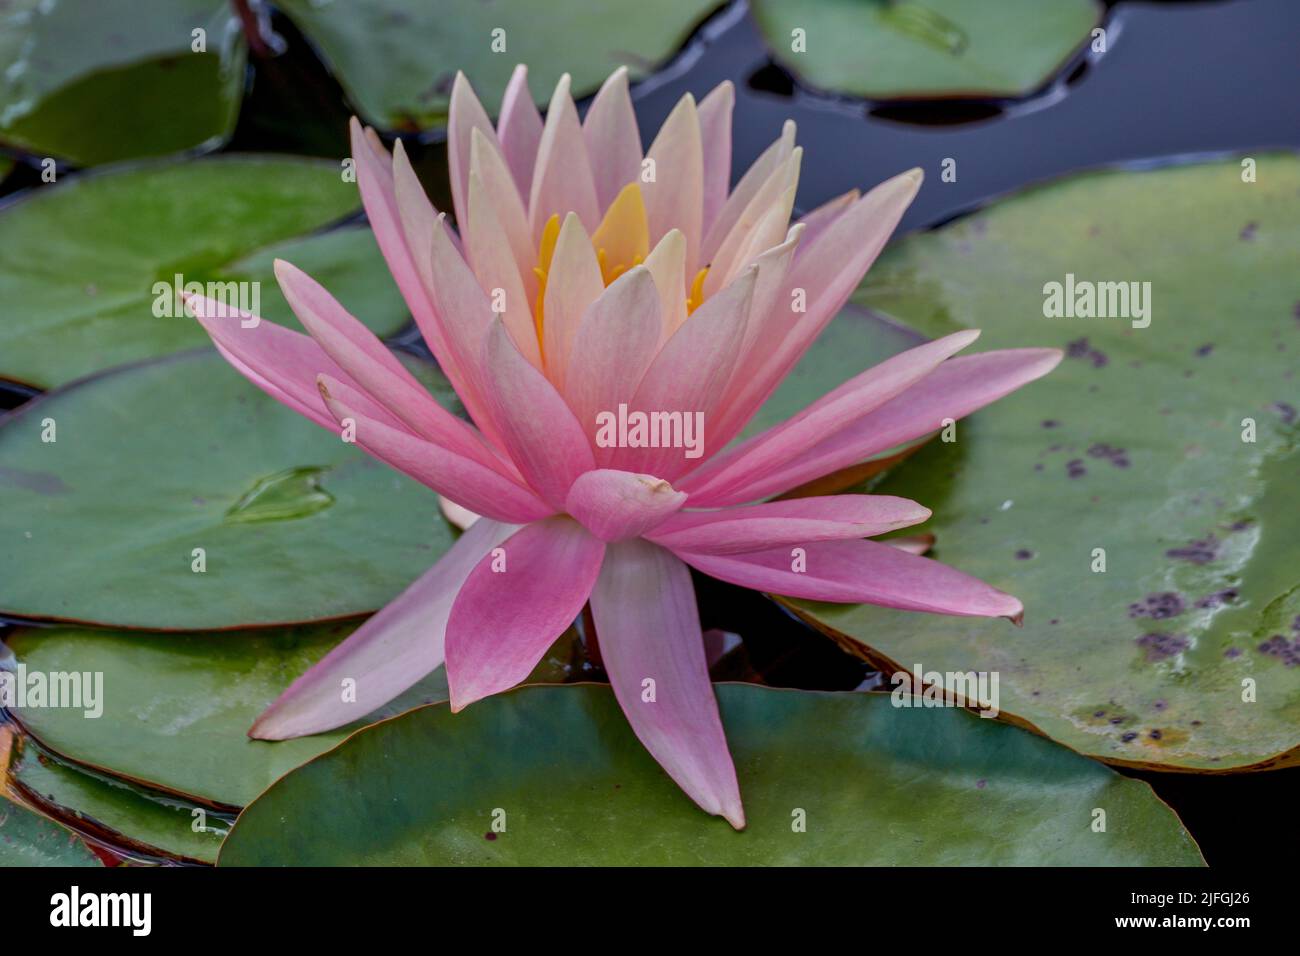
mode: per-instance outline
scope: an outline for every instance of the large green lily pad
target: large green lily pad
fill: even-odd
[[[12,0],[0,16],[0,139],[40,156],[60,157],[79,166],[219,145],[233,130],[244,88],[246,48],[230,3],[222,0]],[[203,30],[200,44],[194,30]]]
[[[935,557],[1020,596],[1027,609],[1023,630],[999,621],[911,614],[875,608],[794,603],[816,625],[908,669],[999,671],[1002,712],[1079,751],[1115,763],[1201,771],[1259,768],[1292,762],[1300,734],[1300,429],[1297,424],[1300,364],[1300,161],[1290,155],[1259,155],[1256,182],[1246,182],[1237,160],[1132,172],[1097,172],[1038,188],[886,251],[857,298],[936,336],[963,327],[983,327],[979,348],[1060,345],[1068,356],[1051,375],[959,424],[956,443],[933,442],[874,490],[913,498],[934,509]],[[1045,286],[1069,275],[1077,281],[1150,281],[1151,319],[1046,317]],[[1094,571],[1095,549],[1105,550],[1105,572]]]
[[[777,60],[813,87],[832,92],[879,99],[926,96],[1023,96],[1045,83],[1090,36],[1102,13],[1096,0],[983,0],[977,4],[964,0],[752,0],[752,14]]]
[[[588,0],[554,0],[541,8],[527,0],[496,0],[492,3],[459,3],[446,0],[353,0],[323,4],[317,0],[279,0],[278,5],[313,43],[337,77],[352,104],[369,123],[391,130],[411,131],[445,123],[452,82],[457,70],[463,70],[488,109],[495,112],[515,64],[528,64],[532,94],[544,105],[562,73],[571,73],[574,96],[590,94],[620,65],[627,65],[636,79],[646,75],[679,49],[705,15],[719,5],[717,0],[658,0],[654,3],[591,4]]]
[[[86,719],[81,709],[48,707],[15,709],[13,714],[25,730],[58,756],[121,779],[217,807],[241,808],[287,771],[335,745],[362,723],[325,734],[279,742],[252,740],[246,734],[258,715],[295,679],[356,628],[356,623],[334,623],[302,627],[260,630],[237,634],[211,633],[163,635],[67,628],[19,630],[5,640],[29,672],[98,672],[103,674],[103,716]],[[445,675],[440,668],[385,708],[364,707],[364,678],[358,678],[358,719],[375,710],[374,719],[447,697]]]
[[[359,230],[293,243],[357,210],[357,186],[343,181],[338,163],[300,159],[230,155],[186,163],[162,162],[85,174],[39,189],[0,211],[0,376],[43,388],[54,387],[102,369],[205,344],[208,338],[197,322],[183,314],[155,316],[155,303],[174,304],[154,284],[174,285],[178,273],[183,283],[257,279],[265,317],[295,326],[271,276],[268,262],[274,253],[315,271],[341,301],[382,335],[402,326],[407,313],[393,293],[373,294],[391,284],[372,237]],[[246,288],[245,301],[252,304],[252,287]]]
[[[169,857],[189,862],[212,863],[232,821],[207,808],[196,807],[169,796],[150,793],[139,787],[74,768],[30,746],[25,748],[19,761],[9,768],[11,786],[16,785],[27,799],[70,826],[84,829],[122,852],[148,857]]]
[[[716,687],[749,821],[743,833],[695,808],[639,744],[607,686],[526,687],[487,699],[454,716],[445,705],[426,706],[359,732],[336,748],[288,775],[244,811],[221,850],[220,865],[596,864],[601,865],[926,865],[959,864],[1112,865],[1199,865],[1200,853],[1175,816],[1146,786],[1026,732],[956,709],[896,709],[886,695],[787,691],[737,684]],[[1105,833],[1092,830],[1097,809],[1105,812]]]
[[[437,560],[452,541],[433,492],[309,422],[252,386],[212,351],[204,349],[104,374],[29,402],[2,420],[0,435],[0,611],[16,616],[168,630],[219,629],[346,617],[374,610],[386,603]],[[442,378],[430,366],[413,364],[435,389]]]
[[[363,725],[424,704],[448,699],[445,672],[437,669],[394,700],[377,706],[367,702],[365,676],[357,675],[357,721],[336,731],[276,743],[249,739],[246,733],[258,715],[294,680],[355,629],[355,622],[230,633],[155,634],[70,628],[22,629],[8,636],[5,641],[30,672],[98,672],[103,674],[103,716],[87,720],[82,710],[51,707],[16,709],[13,714],[23,728],[59,758],[131,783],[212,806],[236,808],[244,806],[286,772],[330,748]],[[578,642],[572,630],[563,635],[527,680],[558,684],[581,672]],[[153,845],[172,848],[156,833]],[[135,834],[125,824],[121,832]]]
[[[77,835],[26,808],[0,796],[0,867],[93,867],[103,865]]]

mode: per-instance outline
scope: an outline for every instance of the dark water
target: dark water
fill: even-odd
[[[808,91],[771,60],[743,4],[733,4],[710,18],[667,67],[635,87],[634,98],[645,142],[685,91],[701,96],[723,79],[736,84],[733,178],[776,137],[785,119],[795,118],[805,152],[797,206],[804,211],[851,188],[866,188],[914,165],[925,169],[927,181],[902,223],[901,231],[930,228],[1013,190],[1088,167],[1156,164],[1218,154],[1300,148],[1300,0],[1224,0],[1220,2],[1117,2],[1107,5],[1107,53],[1080,52],[1039,91],[1024,100],[866,102]],[[781,686],[834,689],[868,686],[879,676],[761,596],[697,576],[704,624],[742,634],[744,645],[719,663],[718,678],[756,678]],[[1268,773],[1217,776],[1120,771],[1148,781],[1177,810],[1211,863],[1250,863],[1277,852],[1296,832],[1286,824],[1300,792],[1299,768]],[[273,25],[286,41],[286,53],[259,63],[229,151],[277,151],[339,157],[345,155],[348,109],[336,84],[291,25],[278,16]],[[437,134],[406,142],[437,206],[449,209],[443,144]],[[20,167],[1,192],[39,185],[35,170]],[[949,156],[957,161],[957,182],[940,181],[941,162]],[[0,388],[0,408],[17,405],[30,395]]]

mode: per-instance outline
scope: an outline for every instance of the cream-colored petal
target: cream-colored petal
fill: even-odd
[[[589,231],[598,225],[600,218],[592,170],[583,133],[570,92],[570,77],[565,73],[557,85],[549,105],[532,181],[529,205],[529,220],[534,243],[539,243],[548,218],[553,215],[566,216],[571,212],[575,212]]]
[[[651,242],[656,242],[672,228],[681,230],[686,240],[686,271],[690,275],[696,267],[701,243],[703,190],[703,150],[699,120],[694,99],[690,94],[685,94],[665,121],[647,153],[647,159],[653,161],[653,167],[642,174],[642,187],[649,222]],[[652,169],[654,181],[645,181]]]

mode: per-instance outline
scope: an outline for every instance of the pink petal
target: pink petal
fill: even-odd
[[[455,542],[438,562],[310,669],[296,679],[254,723],[248,736],[268,740],[281,740],[318,733],[339,727],[362,717],[396,697],[443,663],[445,628],[454,597],[470,572],[482,557],[517,530],[517,526],[481,519]],[[356,681],[356,703],[344,703],[342,692],[346,680]]]
[[[569,517],[557,516],[523,528],[482,559],[470,573],[453,604],[447,625],[446,662],[452,712],[459,711],[473,702],[516,685],[526,677],[556,639],[574,621],[589,597],[602,562],[605,546]]]
[[[703,182],[702,231],[707,234],[725,202],[730,182],[732,142],[732,116],[735,96],[733,83],[728,79],[716,87],[700,102],[698,111],[703,151]]]
[[[786,421],[752,437],[740,445],[711,460],[681,483],[683,488],[704,501],[711,501],[720,489],[751,482],[800,458],[828,437],[903,392],[935,370],[942,362],[974,341],[979,335],[978,330],[964,330],[895,355],[842,384]]]
[[[647,152],[647,158],[654,163],[654,180],[641,185],[647,213],[651,244],[655,243],[671,229],[679,229],[686,239],[686,272],[692,278],[698,266],[702,234],[703,182],[703,151],[700,126],[693,96],[685,94],[665,121]]]
[[[521,199],[530,194],[532,176],[543,127],[542,121],[527,85],[527,67],[521,64],[516,67],[504,93],[497,125],[497,133],[503,155],[512,175]]]
[[[530,309],[536,294],[536,280],[533,270],[537,262],[538,249],[532,243],[526,208],[515,187],[512,176],[502,156],[487,141],[482,132],[476,129],[471,133],[471,184],[476,176],[481,188],[480,202],[491,208],[499,232],[491,247],[495,256],[503,260],[512,259],[529,298],[524,304],[525,312]],[[474,198],[472,187],[470,193],[470,219],[474,219]],[[503,239],[511,255],[505,255],[501,245]],[[480,264],[472,255],[471,260],[477,270]]]
[[[864,196],[818,237],[815,243],[801,244],[801,253],[787,275],[784,294],[777,297],[775,308],[784,309],[790,324],[784,336],[774,329],[769,334],[770,348],[765,352],[752,351],[741,366],[744,386],[733,398],[723,432],[734,436],[772,393],[847,300],[873,262],[919,188],[922,174],[918,168],[881,184]],[[806,292],[806,312],[788,318],[792,293],[800,288]]]
[[[492,415],[487,409],[482,363],[482,346],[493,318],[491,303],[470,268],[454,244],[441,216],[435,223],[430,237],[429,270],[431,288],[439,316],[439,347],[434,350],[440,365],[478,427],[500,447],[501,443]]]
[[[204,297],[187,294],[184,298],[187,308],[205,328],[222,356],[239,372],[272,397],[330,431],[338,433],[337,424],[324,405],[316,386],[317,374],[325,372],[356,387],[346,372],[335,363],[311,337]],[[360,402],[364,412],[395,427],[405,428],[386,408],[367,396]]]
[[[681,413],[683,424],[682,440],[686,438],[684,427],[687,419],[704,424],[692,437],[698,447],[597,448],[597,461],[603,466],[656,475],[671,481],[709,455],[714,445],[708,429],[724,395],[744,333],[758,271],[754,267],[700,307],[664,345],[644,375],[629,405],[629,411],[650,414],[657,412]]]
[[[854,188],[832,199],[813,210],[800,219],[799,223],[806,227],[802,241],[809,247],[832,224],[860,198],[860,191]]]
[[[468,189],[471,164],[472,133],[477,128],[495,150],[500,151],[500,145],[495,131],[485,110],[462,72],[457,71],[451,91],[447,129],[447,147],[449,176],[456,222],[462,231],[468,218]]]
[[[589,235],[576,214],[570,213],[563,220],[549,268],[543,306],[543,352],[546,371],[557,387],[564,387],[569,354],[583,315],[605,288],[598,260]]]
[[[592,167],[598,207],[603,212],[625,186],[639,178],[642,155],[641,141],[628,87],[628,70],[622,66],[608,77],[591,104],[582,125]]]
[[[342,426],[355,425],[355,443],[374,457],[469,509],[498,520],[514,523],[524,523],[553,513],[555,509],[549,508],[528,489],[488,467],[406,432],[395,429],[360,412],[356,404],[356,391],[325,374],[318,378],[322,396],[329,411]]]
[[[392,161],[367,135],[354,117],[350,124],[351,150],[356,169],[357,183],[368,220],[382,254],[397,285],[422,334],[441,361],[438,351],[439,338],[433,302],[426,284],[421,278],[421,268],[427,268],[418,248],[408,246],[408,238],[420,238],[437,214],[417,181],[412,185],[413,176],[399,139]]]
[[[787,159],[775,169],[750,202],[720,244],[712,260],[704,289],[706,296],[711,295],[728,282],[760,252],[776,244],[787,232],[802,159],[802,148],[795,148]]]
[[[645,267],[637,266],[615,280],[586,310],[575,336],[565,375],[565,399],[585,434],[594,442],[598,413],[615,410],[619,403],[630,400],[655,355],[661,335],[661,307],[654,279]]]
[[[871,495],[840,495],[836,496],[802,498],[706,512],[680,512],[653,530],[648,538],[674,551],[721,555],[749,552],[821,541],[870,537],[923,522],[930,517],[930,510],[905,498]]]
[[[616,541],[639,536],[661,524],[683,506],[687,496],[674,490],[669,483],[653,476],[606,469],[597,469],[583,474],[573,483],[566,501],[566,511],[602,541]]]
[[[925,378],[896,397],[817,443],[801,456],[761,476],[747,477],[739,455],[729,468],[734,480],[726,484],[711,485],[713,491],[693,494],[692,501],[702,507],[749,501],[783,492],[808,481],[861,462],[881,452],[939,430],[945,418],[957,420],[1048,373],[1060,361],[1062,353],[1056,349],[1021,349],[990,352],[950,359]]]
[[[471,171],[469,182],[470,229],[466,238],[467,253],[480,287],[490,295],[494,312],[500,316],[515,345],[527,360],[536,367],[541,368],[541,354],[530,302],[516,263],[510,254],[506,234],[491,204],[486,198],[486,190],[476,171]]]
[[[484,367],[486,379],[492,386],[488,394],[489,406],[506,450],[532,489],[557,510],[562,508],[570,486],[579,475],[595,466],[590,444],[583,430],[562,398],[545,376],[521,355],[499,320],[493,322],[484,345]]]
[[[934,560],[913,555],[883,542],[860,540],[829,540],[736,555],[707,555],[679,551],[678,557],[704,573],[740,586],[791,597],[841,603],[867,603],[894,608],[960,616],[1006,617],[1015,620],[1024,613],[1018,599]],[[794,570],[802,560],[805,571]]]
[[[724,816],[737,830],[746,826],[737,780],[709,676],[693,586],[687,568],[670,553],[646,541],[633,539],[608,546],[605,562],[590,600],[604,664],[616,697],[637,737],[673,780],[707,813]]]
[[[686,298],[684,292],[686,287],[685,262],[686,243],[680,230],[673,229],[663,236],[647,257],[644,264],[653,276],[661,305],[661,329],[660,344],[667,341],[686,320],[688,316]]]
[[[768,147],[749,168],[727,198],[706,235],[701,248],[700,263],[711,263],[722,241],[731,231],[734,225],[758,191],[777,168],[783,164],[793,151],[795,136],[795,124],[787,119],[783,126],[781,136]]]
[[[512,470],[487,447],[476,429],[442,407],[407,370],[392,352],[312,278],[287,262],[277,259],[274,264],[275,274],[288,303],[299,319],[329,356],[333,358],[359,388],[374,396],[412,431],[428,440],[509,476]]]
[[[557,85],[549,105],[538,152],[529,201],[530,224],[534,245],[540,244],[545,223],[553,215],[564,217],[570,212],[576,213],[588,231],[593,231],[601,222],[592,169],[579,119],[570,92],[570,76],[564,73]]]

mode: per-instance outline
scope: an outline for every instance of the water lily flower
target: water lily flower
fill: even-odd
[[[428,201],[398,140],[391,156],[374,133],[352,122],[352,150],[360,192],[375,238],[423,336],[473,422],[442,408],[382,343],[308,275],[279,260],[276,278],[309,337],[195,296],[188,304],[230,363],[265,392],[480,517],[435,565],[290,686],[257,721],[249,735],[274,740],[326,731],[381,706],[445,662],[453,712],[521,682],[589,602],[603,664],[631,728],[663,768],[702,809],[744,827],[740,791],[711,685],[689,567],[738,585],[797,598],[874,604],[930,613],[1018,618],[1019,600],[943,564],[867,538],[924,521],[930,511],[903,498],[854,494],[769,500],[791,489],[927,435],[1050,371],[1060,351],[1028,348],[953,357],[979,334],[964,330],[908,350],[847,381],[783,424],[732,443],[862,279],[920,186],[920,170],[905,172],[861,196],[855,190],[790,223],[801,158],[792,123],[730,189],[732,85],[724,82],[698,103],[684,95],[644,151],[623,69],[608,78],[581,121],[563,76],[542,122],[520,66],[506,89],[495,128],[463,75],[452,91],[447,147],[457,235]],[[342,702],[341,681],[355,679],[359,702]]]

